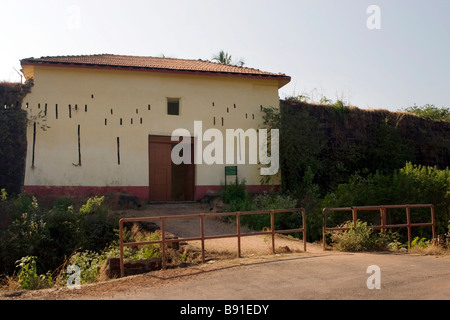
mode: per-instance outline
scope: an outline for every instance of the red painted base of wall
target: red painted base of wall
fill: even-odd
[[[139,198],[141,201],[146,202],[149,198],[149,186],[138,187],[140,186],[102,186],[98,187],[90,186],[24,186],[24,192],[43,197],[43,196],[60,197],[68,196],[71,197],[82,197],[98,195],[105,195],[117,192],[131,194]],[[195,200],[199,200],[208,194],[215,194],[219,193],[222,187],[220,186],[195,186]],[[247,188],[248,192],[253,193],[260,193],[273,191],[277,192],[280,188],[280,186],[249,185]]]
[[[223,186],[196,186],[195,196],[196,200],[198,200],[202,199],[205,195],[210,194],[215,194],[219,193],[222,187]],[[247,185],[247,191],[250,193],[276,192],[280,190],[281,186],[277,185],[276,186],[258,185]]]
[[[117,192],[131,194],[137,197],[142,201],[148,201],[149,189],[148,187],[137,187],[133,186],[117,187],[101,186],[103,187],[85,186],[24,186],[24,192],[39,196],[64,197],[64,196],[73,197],[99,196]]]

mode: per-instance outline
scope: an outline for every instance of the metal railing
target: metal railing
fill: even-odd
[[[399,228],[407,228],[408,232],[408,250],[411,251],[412,235],[411,229],[416,227],[427,226],[432,226],[432,239],[435,240],[435,222],[434,205],[430,204],[413,204],[409,205],[392,205],[370,206],[351,207],[335,208],[327,208],[323,209],[323,249],[326,250],[326,231],[345,231],[351,229],[348,227],[327,227],[327,212],[333,212],[352,211],[352,220],[355,228],[358,218],[358,211],[374,211],[379,210],[381,224],[377,226],[369,226],[374,229],[380,230],[384,233],[386,229]],[[406,216],[407,220],[406,224],[386,224],[386,209],[406,209]],[[431,218],[431,222],[423,223],[411,223],[411,208],[430,208]]]
[[[284,209],[244,212],[204,214],[180,215],[152,217],[132,218],[124,218],[119,221],[119,235],[120,257],[120,267],[121,277],[124,277],[124,246],[135,246],[155,244],[160,244],[162,256],[162,268],[166,269],[166,245],[170,243],[193,241],[201,241],[201,245],[202,263],[205,263],[205,240],[237,237],[238,257],[241,258],[241,237],[261,235],[271,235],[272,239],[272,252],[275,253],[275,235],[280,234],[295,233],[299,232],[303,234],[303,249],[306,253],[306,213],[304,208],[296,208],[294,209]],[[132,242],[124,243],[124,223],[131,222],[148,222],[151,221],[160,221],[161,240],[152,241]],[[196,219],[200,219],[200,236],[196,237],[171,239],[166,239],[166,221],[182,219]],[[205,236],[205,226],[204,222],[205,218],[223,217],[226,216],[236,216],[236,233],[232,234]],[[241,216],[254,215],[256,214],[270,214],[270,222],[271,226],[269,231],[264,231],[245,233],[241,233]],[[295,212],[302,212],[302,228],[285,230],[275,230],[275,214],[292,213]]]

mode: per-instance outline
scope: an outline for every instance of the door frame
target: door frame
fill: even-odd
[[[180,143],[183,138],[182,136],[178,141],[172,141],[170,136],[155,135],[149,134],[148,139],[148,162],[149,170],[148,174],[149,180],[148,179],[149,191],[149,199],[151,202],[151,196],[152,188],[150,184],[151,179],[150,174],[151,176],[151,170],[150,165],[151,149],[150,147],[151,143],[155,143],[170,144],[172,147],[177,144]],[[192,183],[184,187],[190,188],[192,196],[187,201],[195,200],[196,190],[196,166],[193,161],[194,153],[194,146],[195,140],[191,137],[184,137],[186,138],[190,138],[191,142],[191,158],[192,164],[191,162],[192,168]],[[172,184],[170,180],[170,188],[171,192],[170,199],[165,201],[172,201],[173,194],[172,193]],[[170,161],[170,167],[172,167],[172,161]]]

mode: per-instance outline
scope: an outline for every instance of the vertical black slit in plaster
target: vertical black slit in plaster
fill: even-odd
[[[34,168],[35,160],[35,149],[36,133],[36,122],[34,122],[33,125],[33,134],[32,151],[32,163],[31,167]]]
[[[71,107],[70,103],[68,107],[69,113],[69,118],[71,118]]]
[[[80,130],[80,125],[78,125],[78,166],[81,166],[81,147]]]
[[[117,153],[118,165],[120,165],[120,139],[121,138],[117,137]]]
[[[58,104],[56,104],[55,107],[55,114],[57,120],[58,118]]]

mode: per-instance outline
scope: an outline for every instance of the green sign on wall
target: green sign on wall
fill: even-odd
[[[237,174],[237,166],[226,166],[225,169],[225,176],[236,176]]]

